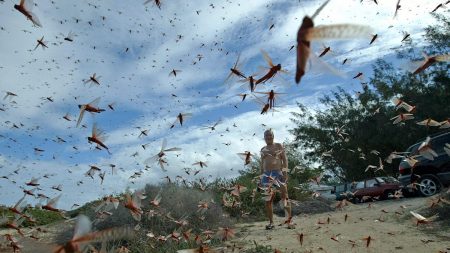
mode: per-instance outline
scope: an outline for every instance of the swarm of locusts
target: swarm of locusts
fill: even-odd
[[[74,234],[71,239],[55,247],[54,252],[63,253],[88,252],[130,252],[125,246],[118,248],[109,248],[108,241],[128,239],[141,229],[143,217],[152,217],[157,214],[178,226],[172,233],[165,235],[156,235],[151,232],[146,233],[147,239],[163,244],[170,241],[175,243],[195,241],[195,248],[177,251],[181,253],[194,253],[235,251],[235,245],[227,248],[210,248],[210,241],[215,238],[225,242],[231,239],[237,234],[234,229],[227,226],[207,229],[194,233],[192,228],[188,228],[187,214],[182,217],[173,218],[170,212],[161,211],[161,202],[165,200],[163,191],[158,192],[150,201],[144,191],[128,192],[122,199],[111,196],[103,197],[95,210],[96,220],[92,221],[83,214],[74,219],[69,219],[64,211],[58,207],[62,193],[55,197],[48,197],[41,187],[41,177],[34,178],[19,186],[24,195],[13,206],[7,208],[13,215],[0,218],[0,224],[6,226],[23,239],[26,235],[22,224],[26,221],[30,223],[36,222],[27,208],[26,199],[33,198],[40,200],[37,207],[57,214],[68,220],[75,220]],[[74,131],[90,131],[90,136],[83,132],[82,145],[90,144],[89,155],[95,150],[109,157],[114,149],[106,139],[104,132],[98,128],[99,123],[93,122],[91,126],[83,124],[85,114],[89,111],[88,117],[101,117],[107,113],[117,114],[115,102],[110,101],[99,107],[101,98],[97,92],[106,94],[111,86],[93,71],[84,72],[77,84],[85,89],[97,89],[91,92],[83,91],[82,95],[96,95],[89,98],[72,95],[77,102],[70,103],[70,107],[76,110],[78,118],[74,120],[69,113],[58,115],[58,120],[71,125],[66,128],[72,132],[67,136],[72,139]],[[311,48],[311,42],[325,40],[335,40],[370,39],[369,45],[377,44],[378,34],[373,34],[371,27],[357,24],[331,24],[315,26],[314,20],[331,0],[326,0],[315,12],[312,16],[305,16],[299,25],[297,32],[295,75],[294,81],[298,85],[306,74],[308,63],[312,61],[323,62],[322,57],[333,52],[328,45],[317,57]],[[275,111],[281,96],[287,94],[274,89],[261,90],[266,85],[273,82],[276,77],[291,74],[279,63],[275,64],[267,52],[261,49],[262,56],[267,65],[262,72],[248,75],[242,71],[239,53],[234,64],[230,69],[224,83],[229,84],[235,81],[243,83],[249,93],[237,94],[243,101],[251,95],[255,102],[261,105],[260,114],[267,114],[270,110]],[[140,177],[156,163],[165,174],[171,156],[183,150],[178,147],[167,148],[167,138],[161,138],[162,144],[153,145],[157,150],[142,163],[136,162],[136,164],[146,166],[129,177],[130,181]],[[92,224],[101,219],[113,215],[120,205],[137,224],[133,229],[126,227],[111,228],[93,232]],[[59,42],[45,41],[42,34],[33,39],[31,48],[27,51],[34,57],[40,53],[47,52],[54,46],[73,45],[77,42],[75,32],[58,33]],[[11,12],[19,16],[21,20],[37,29],[46,29],[32,9],[40,6],[32,0],[20,0],[18,4],[11,6]],[[238,208],[241,203],[241,193],[249,191],[253,202],[258,188],[251,189],[235,183],[232,187],[223,187],[222,205],[231,208]],[[174,111],[170,106],[165,107],[161,106],[154,111],[166,109],[171,119],[165,130],[173,131],[186,126],[193,113]],[[395,97],[392,101],[396,108],[405,111],[392,119],[394,124],[400,124],[412,119],[417,107]],[[429,56],[424,53],[424,61],[412,74],[419,74],[438,62],[449,62],[450,54]],[[416,152],[405,157],[413,166],[418,155],[430,159],[437,156],[427,139]],[[199,173],[208,170],[212,163],[196,157],[194,161],[182,161],[196,167],[196,169],[184,168],[184,172],[189,176],[195,176]],[[95,22],[109,20],[105,15],[92,20],[82,20],[77,18],[58,20],[58,25],[63,26],[70,20],[77,25],[86,25],[82,28],[89,31]],[[176,180],[186,186],[205,191],[207,186],[206,179],[202,178],[189,182],[187,175],[176,175]],[[202,222],[206,219],[204,215],[215,204],[214,199],[197,202],[195,214]],[[63,58],[77,63],[82,63],[88,66],[98,64],[99,68],[105,64],[105,59],[79,59],[71,52]],[[4,102],[10,102],[11,108],[7,108],[1,103],[0,112],[20,107],[15,100],[21,96],[20,92],[5,91]],[[101,165],[90,165],[88,171],[84,174],[89,180],[98,175],[102,185],[107,174]],[[9,233],[4,236],[7,246],[15,252],[19,252],[23,247],[15,235]],[[152,8],[152,12],[165,9],[165,1],[155,0],[148,0],[143,3],[142,9]],[[430,118],[417,123],[418,125],[446,128],[450,128],[450,120],[439,122]],[[242,159],[242,166],[249,166],[255,156],[254,151],[246,150],[236,154]],[[139,141],[148,136],[153,130],[148,126],[140,125],[132,127],[139,129],[135,135]],[[432,223],[433,217],[425,217],[411,210],[410,214],[416,219],[416,225]],[[168,78],[177,80],[187,72],[171,65]],[[202,52],[189,53],[193,66],[202,63],[205,57]],[[200,128],[214,133],[223,121],[221,117],[212,124],[204,125]],[[53,103],[56,99],[56,90],[53,95],[46,95],[41,97],[39,109],[43,103]],[[138,46],[132,44],[121,51],[125,54],[138,54]],[[176,15],[168,20],[161,15],[161,20],[169,22],[172,27],[183,21]],[[117,175],[117,169],[125,170],[121,167],[108,161],[106,166],[111,169],[111,175]],[[47,147],[33,147],[36,156],[45,157]],[[127,37],[139,33],[139,28],[144,24],[137,24],[127,31]],[[6,120],[13,130],[21,129],[26,125]],[[341,126],[335,133],[343,139],[349,138]],[[46,187],[56,191],[63,192],[63,183]],[[150,142],[137,145],[138,149],[143,152],[152,145]],[[139,159],[139,152],[134,150],[129,154],[124,155],[133,159]],[[372,169],[383,170],[383,164],[380,158],[379,166],[369,165],[366,170]],[[296,232],[296,237],[302,247],[305,234]],[[365,247],[370,247],[373,237],[368,236],[361,239],[365,241]],[[65,137],[57,136],[53,141],[59,144],[67,142]],[[103,9],[95,0],[88,7],[97,10]],[[345,200],[337,204],[336,209],[342,209],[349,204]],[[177,34],[173,44],[184,40],[184,34]],[[400,0],[395,5],[394,18],[401,9]],[[31,131],[39,130],[40,126],[26,129],[27,135],[32,136]],[[433,205],[449,204],[445,199],[438,199]],[[326,64],[329,71],[341,76],[343,74]],[[81,148],[76,144],[69,149],[77,154]],[[200,15],[207,11],[194,9],[192,16]],[[263,198],[273,198],[274,192],[265,192]],[[183,104],[183,109],[194,108],[193,104],[185,106],[180,99],[176,102]],[[432,12],[445,7],[449,2],[436,6]],[[322,176],[309,179],[318,185]],[[19,167],[10,174],[23,175]],[[134,102],[139,99],[139,95],[125,99]],[[123,95],[128,87],[121,87],[118,95]],[[450,144],[446,144],[444,151],[450,155]],[[167,175],[161,179],[172,182],[172,176]],[[174,49],[164,46],[164,51],[168,54]],[[39,240],[38,234],[33,232],[30,238]],[[212,10],[220,9],[212,3],[208,6]],[[332,149],[323,154],[323,156],[332,156]],[[409,38],[410,34],[404,33],[402,42]],[[362,79],[363,73],[359,72],[354,78]],[[339,242],[338,235],[334,235],[331,240]],[[169,98],[177,100],[178,96],[172,93]],[[58,161],[58,156],[52,155],[50,160]],[[74,72],[81,72],[82,67],[70,70]],[[98,45],[88,45],[93,50],[98,49]],[[108,31],[115,32],[116,27],[108,27]],[[46,174],[42,177],[47,179],[53,175]],[[59,128],[59,121],[51,130]],[[80,186],[84,182],[80,180],[75,185]],[[53,6],[59,1],[49,1]],[[9,175],[0,178],[10,180]],[[71,192],[72,195],[83,194],[78,192]],[[187,6],[192,3],[180,1]],[[18,142],[10,136],[9,141]],[[329,220],[318,223],[329,224]],[[227,142],[223,145],[230,146],[231,142]],[[117,15],[122,15],[122,10],[119,10]],[[2,25],[1,32],[7,30]],[[268,29],[273,31],[275,24]],[[44,61],[49,64],[57,61]],[[179,58],[180,64],[186,62]],[[157,117],[158,112],[154,112],[153,116]],[[214,48],[221,52],[223,48]],[[31,64],[39,59],[32,59]],[[102,122],[103,127],[109,122]],[[165,32],[160,36],[167,37]],[[143,208],[150,205],[151,209]],[[81,206],[76,204],[71,208]],[[345,59],[342,64],[346,63],[348,59]],[[110,8],[103,8],[110,12]],[[50,20],[57,20],[53,16]],[[31,33],[25,29],[24,33]],[[66,170],[71,174],[73,170]],[[206,44],[201,43],[201,48]],[[107,27],[103,22],[103,28]],[[46,39],[52,38],[46,35]],[[135,58],[141,59],[141,55]],[[63,68],[57,65],[57,69]],[[175,85],[171,83],[175,91]],[[200,90],[194,92],[200,94]],[[317,192],[312,196],[318,196]],[[351,242],[353,246],[357,243]]]

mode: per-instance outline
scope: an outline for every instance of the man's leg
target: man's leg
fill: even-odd
[[[272,204],[274,199],[275,193],[271,190],[273,189],[269,188],[269,192],[268,201],[266,201],[266,214],[269,219],[269,224],[265,228],[269,230],[274,228],[273,221],[273,206]]]
[[[268,201],[266,201],[266,212],[267,216],[269,219],[270,224],[273,224],[273,213],[272,200]]]
[[[285,214],[286,212],[288,217],[285,217],[290,220],[291,218],[292,220],[291,205],[291,204],[288,197],[287,189],[287,185],[285,184],[281,186],[281,193],[282,203],[285,210]],[[291,221],[288,222],[291,223]]]

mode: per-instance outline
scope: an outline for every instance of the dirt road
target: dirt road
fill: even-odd
[[[421,224],[417,227],[410,211],[416,211],[429,203],[429,198],[408,198],[399,200],[391,200],[346,206],[343,210],[318,214],[295,217],[296,229],[289,229],[285,226],[276,226],[274,230],[265,231],[266,222],[261,222],[238,225],[236,230],[241,237],[234,240],[239,245],[243,245],[245,249],[254,247],[254,242],[260,245],[270,245],[273,249],[277,249],[284,253],[289,252],[328,252],[332,253],[365,252],[410,252],[428,253],[437,252],[450,252],[450,228],[443,228],[434,223],[428,224]],[[281,224],[285,218],[275,217],[275,224]],[[371,236],[371,242],[367,248],[367,241],[361,239]],[[303,244],[301,246],[298,238],[301,233],[303,234]],[[345,215],[348,216],[345,222]]]
[[[450,227],[440,227],[437,223],[423,224],[416,226],[415,221],[409,211],[417,211],[430,204],[430,199],[424,198],[406,198],[408,199],[392,200],[345,206],[342,210],[318,214],[295,216],[296,229],[289,229],[285,226],[276,226],[275,229],[268,231],[264,229],[267,222],[242,223],[235,225],[237,237],[230,242],[242,247],[241,252],[246,249],[254,248],[255,242],[259,245],[270,245],[273,249],[277,249],[284,253],[291,252],[328,252],[332,253],[365,252],[377,253],[382,252],[408,252],[427,253],[450,252]],[[24,246],[22,252],[27,253],[53,252],[57,244],[53,243],[57,234],[73,226],[63,221],[42,227],[48,232],[40,234],[41,239],[37,241],[25,238],[20,239],[20,244]],[[274,217],[277,225],[285,220],[281,217]],[[0,252],[12,252],[10,248],[0,247]],[[298,234],[303,234],[303,245],[300,244]],[[362,239],[371,236],[370,244],[367,248],[367,241]],[[1,230],[0,235],[11,232],[16,233],[10,230]],[[31,234],[29,230],[23,229],[27,236]]]

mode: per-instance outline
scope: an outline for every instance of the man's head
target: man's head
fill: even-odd
[[[274,136],[273,131],[270,129],[269,129],[264,132],[264,138],[267,145],[269,145],[273,144]]]

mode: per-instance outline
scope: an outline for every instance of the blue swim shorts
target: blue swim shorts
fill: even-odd
[[[265,171],[261,180],[261,184],[263,187],[267,187],[271,185],[273,185],[279,187],[281,186],[279,185],[285,183],[283,179],[282,171],[278,170],[271,170],[269,171]]]

